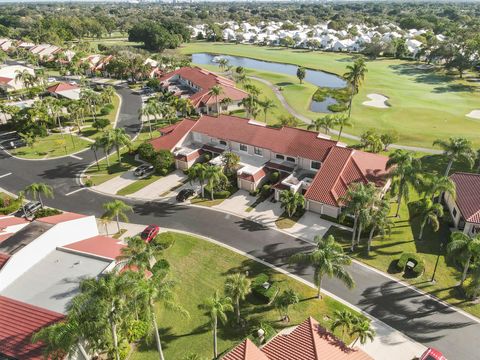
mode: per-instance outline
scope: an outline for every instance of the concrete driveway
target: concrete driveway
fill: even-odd
[[[133,194],[127,196],[134,198],[148,199],[152,199],[152,200],[165,197],[172,194],[168,194],[171,190],[171,189],[183,184],[187,177],[181,170],[176,170],[168,175],[163,177]]]
[[[121,175],[107,181],[97,186],[93,187],[94,189],[105,193],[112,194],[116,194],[118,190],[119,190],[125,187],[138,180],[139,178],[134,175],[134,170],[129,170]]]

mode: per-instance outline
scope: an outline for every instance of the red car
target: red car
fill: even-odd
[[[420,358],[420,360],[447,360],[445,356],[439,351],[433,348],[428,348],[422,355]]]
[[[157,235],[159,232],[159,226],[155,225],[148,225],[143,231],[140,236],[144,241],[148,243],[154,239]]]

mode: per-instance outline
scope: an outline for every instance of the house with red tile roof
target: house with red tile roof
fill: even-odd
[[[248,339],[245,340],[221,358],[223,360],[322,360],[326,359],[343,360],[373,360],[368,354],[357,348],[352,348],[347,346],[324,328],[314,318],[310,317],[293,329],[287,329],[281,332],[259,348]]]
[[[177,169],[185,170],[202,159],[204,154],[211,154],[211,164],[222,165],[222,152],[231,151],[240,156],[240,167],[237,172],[237,184],[239,188],[251,192],[259,188],[268,178],[272,172],[279,172],[279,181],[273,187],[275,191],[275,199],[279,199],[281,191],[286,190],[303,194],[307,201],[306,208],[311,211],[338,218],[342,205],[341,199],[351,184],[361,182],[366,183],[371,182],[385,192],[390,183],[387,176],[387,157],[347,148],[344,144],[328,139],[316,132],[290,127],[273,128],[261,123],[243,118],[225,115],[213,116],[203,115],[197,120],[185,119],[166,130],[161,137],[149,141],[156,150],[165,149],[173,152]]]
[[[444,200],[449,210],[453,220],[455,228],[463,232],[468,235],[473,235],[480,232],[480,174],[461,172],[457,172],[450,176],[450,179],[454,182],[456,189],[456,198],[445,192]]]
[[[193,106],[199,114],[217,114],[220,112],[227,112],[243,108],[240,103],[244,98],[248,97],[248,93],[235,87],[234,81],[198,67],[184,67],[162,75],[159,78],[161,86],[167,91],[171,92],[178,96],[190,99]],[[220,95],[216,96],[212,94],[211,89],[215,86],[219,86],[222,90]]]
[[[77,100],[80,99],[81,95],[81,90],[79,86],[68,83],[58,83],[47,88],[47,91],[53,96],[58,97],[62,97],[73,100]]]

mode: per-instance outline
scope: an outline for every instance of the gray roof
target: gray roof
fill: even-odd
[[[79,283],[84,279],[98,276],[111,262],[95,258],[76,254],[59,249],[52,252],[39,262],[29,269],[14,282],[1,292],[1,295],[54,311],[61,313],[66,313],[68,303],[79,291]]]
[[[7,254],[12,255],[23,247],[29,244],[53,226],[52,224],[45,223],[37,221],[34,221],[29,224],[8,238],[4,241],[0,243],[0,251]]]

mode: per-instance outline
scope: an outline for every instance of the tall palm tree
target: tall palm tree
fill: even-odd
[[[235,311],[237,319],[237,324],[240,324],[241,315],[240,312],[240,301],[245,299],[245,298],[251,291],[251,281],[244,274],[236,273],[231,275],[227,276],[225,283],[225,294],[231,298],[233,302],[235,307]]]
[[[348,310],[344,309],[345,310],[335,310],[333,314],[333,318],[330,327],[331,331],[334,332],[339,326],[342,330],[342,334],[341,339],[343,343],[345,340],[345,335],[350,332],[354,324],[357,320],[356,316]]]
[[[292,217],[296,212],[299,208],[303,209],[305,205],[305,199],[303,195],[298,192],[294,193],[289,190],[283,190],[280,194],[281,207],[284,208],[287,213],[288,217]]]
[[[358,58],[353,65],[347,65],[347,72],[343,76],[345,80],[349,83],[351,87],[351,91],[349,103],[349,108],[348,117],[351,118],[351,112],[353,97],[358,91],[359,87],[363,81],[367,72],[368,72],[364,58]]]
[[[441,147],[443,151],[443,154],[448,161],[447,167],[444,176],[448,177],[452,166],[454,162],[461,161],[465,161],[469,163],[470,167],[473,167],[475,160],[475,153],[472,148],[472,143],[465,138],[457,137],[452,137],[447,141],[438,139],[433,142],[433,145]]]
[[[44,183],[32,183],[25,188],[24,191],[27,194],[31,194],[34,199],[40,201],[42,209],[44,206],[42,196],[43,195],[48,198],[52,198],[54,197],[53,193],[53,189],[51,186]]]
[[[307,126],[307,129],[310,130],[315,129],[315,131],[320,131],[320,128],[324,130],[325,134],[328,134],[330,130],[336,123],[335,124],[335,119],[334,117],[330,115],[326,115],[326,116],[319,118],[315,119],[311,124]]]
[[[198,181],[201,188],[201,194],[203,198],[204,196],[204,184],[207,174],[207,167],[205,164],[201,163],[197,163],[188,169],[188,178],[190,182],[190,183],[194,181]]]
[[[207,187],[210,192],[211,198],[211,200],[214,200],[214,191],[215,187],[219,185],[224,181],[224,182],[228,181],[227,177],[225,175],[222,170],[219,166],[210,166],[206,167],[205,175],[205,179],[207,180]]]
[[[430,197],[432,202],[437,195],[437,202],[440,203],[443,193],[447,193],[454,198],[456,197],[456,187],[454,182],[448,177],[442,176],[437,175],[439,174],[434,173],[425,176],[423,180],[421,185],[425,194],[425,196]]]
[[[106,132],[110,133],[112,146],[113,145],[115,147],[118,158],[118,162],[121,163],[121,153],[120,151],[121,147],[126,146],[130,149],[132,145],[132,142],[130,136],[126,134],[126,132],[124,128],[113,128]]]
[[[104,148],[103,149],[107,163],[107,167],[110,167],[109,157],[110,153],[110,151],[113,146],[112,132],[108,131],[107,131],[103,133],[101,137],[96,140],[96,143],[98,140],[98,147]]]
[[[453,232],[451,235],[451,242],[447,246],[447,253],[450,255],[457,255],[464,260],[464,266],[461,278],[460,286],[462,286],[466,278],[472,259],[476,256],[480,255],[480,233],[473,236],[470,236],[461,232]]]
[[[370,225],[371,227],[367,244],[367,254],[371,253],[370,252],[372,240],[375,233],[378,229],[383,235],[387,232],[391,233],[390,232],[392,228],[395,224],[393,220],[389,216],[390,210],[389,201],[381,199],[372,209],[371,214]]]
[[[229,63],[228,59],[224,58],[220,58],[219,62],[218,60],[218,64],[219,68],[223,71],[222,72],[228,67]]]
[[[228,97],[224,97],[220,102],[220,104],[223,111],[223,107],[225,107],[225,111],[229,110],[228,109],[228,106],[232,103],[232,99]]]
[[[128,218],[126,214],[128,212],[133,212],[133,208],[120,200],[113,200],[113,201],[102,204],[105,211],[103,218],[111,219],[115,219],[117,223],[117,228],[120,233],[120,219],[124,221],[124,222],[128,222]]]
[[[363,346],[368,340],[373,341],[375,337],[376,332],[372,326],[370,321],[367,319],[362,320],[358,319],[353,324],[352,329],[349,336],[355,336],[355,340],[352,344],[352,349],[358,341],[358,339]]]
[[[413,156],[412,153],[401,149],[396,149],[389,157],[387,164],[387,169],[392,169],[390,175],[392,178],[392,187],[391,189],[392,193],[397,194],[397,204],[396,217],[398,217],[402,200],[409,201],[410,185],[415,189],[418,189],[421,183],[421,178],[420,174],[421,168],[421,162]]]
[[[258,102],[256,98],[252,95],[251,94],[241,100],[240,104],[244,107],[247,112],[248,116],[255,118],[258,108]]]
[[[354,183],[347,188],[347,193],[340,199],[345,205],[345,207],[341,217],[342,219],[349,214],[354,217],[354,223],[352,233],[351,251],[354,251],[356,234],[359,241],[363,229],[366,225],[369,219],[369,213],[378,197],[376,193],[377,190],[374,184],[370,183],[366,184],[362,183]]]
[[[231,151],[227,151],[222,154],[223,159],[222,160],[222,165],[224,166],[224,170],[227,175],[231,175],[235,173],[235,172],[238,168],[240,161],[240,156],[237,154]]]
[[[430,198],[425,198],[420,201],[419,206],[417,210],[421,220],[420,226],[420,230],[418,239],[422,241],[424,228],[427,223],[431,225],[434,232],[438,231],[440,227],[439,218],[443,217],[443,209],[442,205],[438,203],[434,203]]]
[[[153,102],[147,102],[144,106],[139,109],[139,112],[140,118],[145,117],[146,117],[149,126],[149,130],[150,138],[151,140],[153,138],[152,129],[150,118],[150,116],[155,114],[156,112],[155,106]]]
[[[276,106],[273,100],[267,98],[264,101],[260,102],[260,105],[264,113],[264,120],[266,124],[267,122],[267,113],[272,109],[276,108]]]
[[[227,320],[227,312],[230,312],[234,310],[232,304],[232,299],[228,297],[221,297],[217,289],[212,297],[208,298],[200,307],[208,313],[210,317],[210,321],[213,334],[213,347],[214,359],[218,359],[217,340],[217,330],[219,321],[224,324]]]
[[[124,262],[129,266],[134,266],[141,270],[153,271],[153,266],[159,258],[162,252],[162,250],[152,244],[152,242],[145,242],[142,238],[138,236],[126,238],[127,245],[121,249],[121,255],[116,259]]]
[[[330,235],[323,239],[318,236],[315,237],[316,247],[312,252],[295,254],[290,259],[290,263],[298,263],[311,265],[314,269],[314,282],[318,289],[317,298],[321,299],[321,290],[322,280],[325,275],[331,278],[335,277],[345,284],[349,288],[353,288],[354,284],[354,280],[348,272],[345,267],[351,264],[351,259],[345,254],[344,254],[342,246],[336,242],[333,236]]]
[[[210,93],[215,97],[216,108],[216,112],[217,116],[220,114],[219,107],[219,103],[218,98],[223,92],[223,88],[217,84],[210,89]]]
[[[338,140],[340,140],[343,130],[344,127],[351,127],[353,126],[353,122],[352,124],[350,117],[343,113],[339,114],[334,115],[335,120],[335,124],[336,126],[340,126],[340,129],[338,135]]]
[[[97,151],[101,148],[103,147],[101,140],[101,138],[97,138],[92,144],[91,142],[90,149],[93,151],[96,163],[97,169],[100,170],[100,166],[98,160]]]

